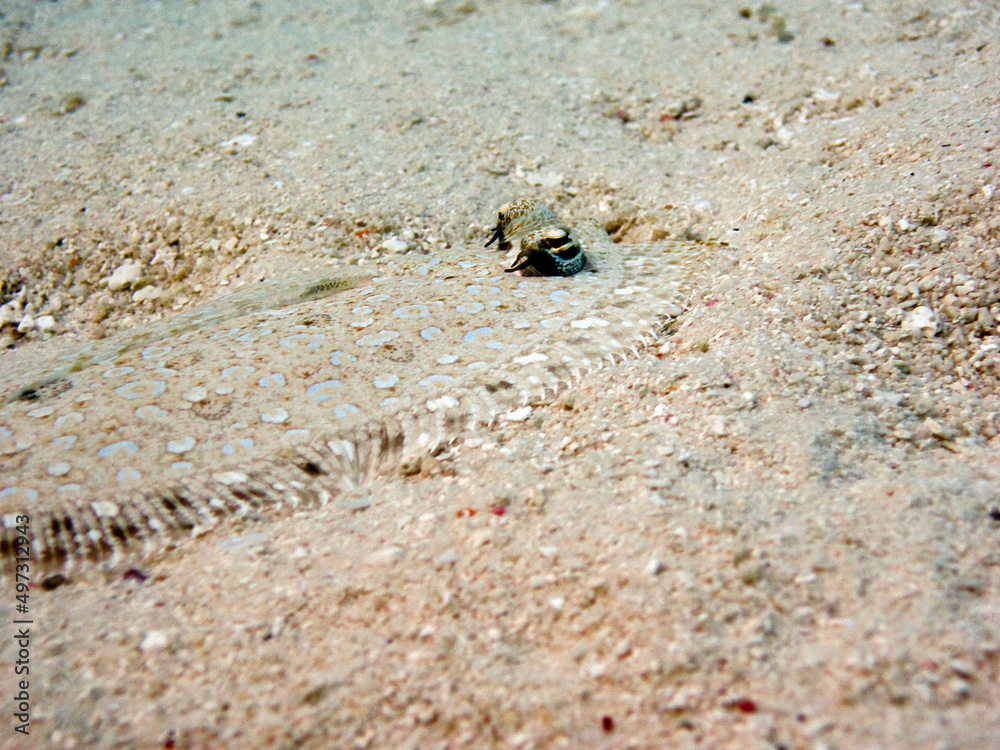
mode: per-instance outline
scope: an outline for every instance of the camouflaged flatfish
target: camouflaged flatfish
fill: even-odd
[[[516,257],[522,274],[506,273],[494,251],[459,249],[394,257],[371,272],[314,273],[284,281],[261,283],[161,323],[21,369],[3,367],[0,389],[8,398],[0,407],[0,511],[3,521],[2,552],[7,572],[17,551],[16,515],[30,513],[30,561],[33,575],[70,569],[82,562],[112,564],[133,552],[150,552],[179,535],[196,534],[230,516],[326,502],[340,492],[396,467],[408,456],[432,452],[467,429],[488,424],[553,395],[590,370],[620,361],[657,338],[665,319],[676,317],[687,266],[702,249],[686,242],[615,245],[598,225],[566,226],[546,205],[518,200],[500,212],[495,238]],[[571,275],[525,276],[552,268],[542,256],[572,250],[580,271]]]

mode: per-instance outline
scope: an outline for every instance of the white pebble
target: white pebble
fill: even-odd
[[[251,134],[243,133],[229,140],[220,143],[220,146],[225,147],[229,153],[236,153],[238,148],[245,148],[250,145],[256,140],[256,136]]]
[[[141,264],[137,262],[128,262],[115,269],[108,281],[108,288],[112,291],[116,291],[124,288],[139,280],[141,276]]]
[[[559,185],[563,182],[563,175],[561,174],[541,170],[533,172],[523,172],[524,181],[529,185],[540,187],[555,187]]]
[[[931,234],[931,238],[932,242],[936,244],[940,244],[946,241],[949,237],[948,231],[939,227],[932,230]]]
[[[41,331],[47,333],[53,331],[56,323],[55,318],[51,315],[42,315],[35,320],[35,326]]]
[[[728,435],[728,430],[725,418],[720,415],[713,415],[707,418],[707,429],[709,434],[718,437],[722,437]]]
[[[131,299],[135,302],[141,302],[148,299],[153,300],[158,299],[162,293],[162,289],[156,286],[146,286],[134,293]]]
[[[35,319],[29,314],[25,314],[21,319],[17,327],[17,331],[20,333],[25,333],[31,330],[35,327]]]
[[[396,237],[392,237],[382,242],[380,247],[388,253],[397,254],[403,254],[409,249],[409,245],[404,241]]]
[[[532,406],[524,406],[504,414],[503,418],[511,422],[524,422],[529,418],[532,412]]]
[[[931,308],[924,306],[920,306],[913,309],[906,314],[902,322],[901,327],[905,330],[910,330],[915,331],[923,329],[927,329],[936,330],[938,325],[938,318],[935,312]]]
[[[166,634],[162,631],[148,631],[140,644],[140,650],[145,652],[150,651],[162,650],[168,646],[168,640]]]
[[[99,501],[91,503],[91,507],[96,516],[102,518],[112,518],[118,514],[118,508],[116,504],[110,501]]]
[[[197,386],[192,388],[183,395],[184,399],[195,403],[205,401],[207,400],[207,389],[202,386]]]

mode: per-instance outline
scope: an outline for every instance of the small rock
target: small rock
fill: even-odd
[[[140,644],[140,650],[145,652],[162,650],[168,646],[168,640],[166,634],[162,631],[148,631]]]
[[[953,431],[931,418],[927,418],[921,425],[921,431],[927,435],[941,439],[947,439],[953,437]]]
[[[42,315],[35,320],[35,326],[41,331],[45,333],[52,332],[55,328],[56,322],[54,317],[50,315]]]
[[[654,557],[649,562],[646,569],[647,573],[652,576],[657,576],[666,569],[666,565],[658,558]]]
[[[195,403],[206,401],[208,400],[208,393],[206,388],[202,386],[195,386],[185,393],[183,394],[183,398],[188,401]]]
[[[135,302],[141,302],[148,299],[153,300],[158,299],[162,293],[162,289],[156,286],[146,286],[134,293],[131,299]]]
[[[786,127],[782,126],[775,131],[774,136],[779,145],[786,146],[794,140],[796,134],[792,130]]]
[[[502,415],[502,418],[512,422],[524,422],[531,416],[532,410],[532,406],[524,406],[506,413]]]
[[[35,319],[29,314],[25,314],[18,323],[17,330],[20,333],[25,333],[34,329],[35,325]]]
[[[227,153],[232,154],[238,153],[239,149],[248,147],[256,140],[256,136],[244,133],[221,143],[220,146],[224,147]]]
[[[395,254],[403,254],[409,249],[409,245],[404,241],[396,237],[392,237],[382,242],[380,247],[388,253]]]
[[[0,336],[0,350],[8,349],[14,346],[14,340],[12,336],[8,334],[4,334],[3,336]]]
[[[525,499],[525,504],[529,507],[539,510],[544,509],[547,501],[547,494],[544,486],[533,486],[528,488]]]
[[[724,417],[720,415],[712,415],[706,419],[707,430],[710,435],[718,437],[723,437],[727,435],[729,431]]]
[[[117,291],[131,285],[141,277],[141,264],[137,262],[128,262],[116,268],[107,282],[108,288],[112,291]]]
[[[50,113],[54,116],[61,116],[73,113],[85,105],[86,99],[83,94],[76,92],[71,92],[61,97],[57,107]]]
[[[934,311],[929,307],[923,306],[912,308],[904,317],[901,326],[904,330],[918,331],[925,329],[936,331],[938,327],[938,317]]]
[[[0,307],[0,325],[9,324],[15,324],[19,321],[21,314],[14,302],[10,302]]]
[[[98,518],[114,518],[118,513],[118,506],[114,503],[110,501],[97,501],[90,504],[93,511]]]
[[[536,171],[523,172],[524,181],[529,185],[539,187],[555,187],[561,184],[563,180],[563,175],[540,170]]]

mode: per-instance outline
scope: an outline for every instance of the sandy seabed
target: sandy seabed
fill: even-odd
[[[0,747],[569,748],[993,748],[1000,733],[1000,204],[1000,13],[988,2],[534,2],[153,2],[23,1],[0,5],[0,305],[0,367],[161,319],[243,284],[299,265],[372,263],[391,240],[416,253],[483,243],[499,206],[517,195],[544,199],[569,219],[597,218],[619,242],[717,238],[728,242],[700,269],[685,314],[642,356],[590,375],[522,423],[499,425],[461,440],[414,476],[388,476],[364,490],[367,501],[229,525],[139,564],[134,574],[81,572],[51,591],[32,589],[31,736],[17,734],[7,711]],[[140,262],[154,291],[109,288],[115,269]],[[3,695],[14,689],[15,644],[3,642]],[[16,475],[16,456],[1,454],[4,479]]]

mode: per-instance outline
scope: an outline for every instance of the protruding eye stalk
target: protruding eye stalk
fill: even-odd
[[[502,210],[498,216],[498,222],[491,237],[484,247],[488,247],[496,241],[499,241],[497,250],[507,252],[511,247],[511,243],[505,239],[504,230],[504,213]]]
[[[524,199],[505,204],[498,213],[498,221],[493,234],[485,246],[498,242],[498,250],[506,252],[513,248],[513,240],[520,239],[519,252],[512,266],[505,270],[509,272],[518,272],[526,276],[568,276],[580,272],[586,265],[587,261],[581,244],[572,229],[565,225],[550,207],[538,201]]]

